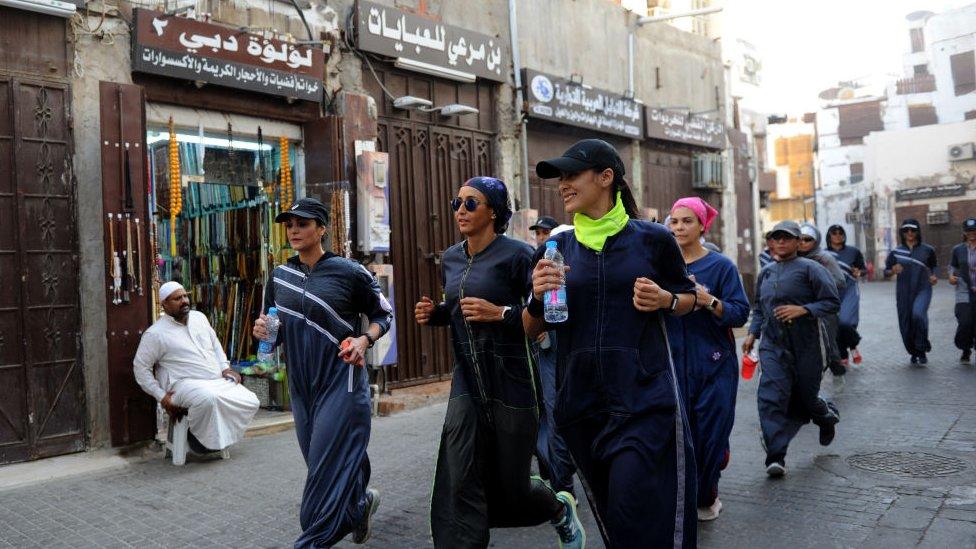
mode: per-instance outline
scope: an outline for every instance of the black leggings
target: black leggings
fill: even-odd
[[[966,351],[972,349],[976,343],[976,294],[970,292],[970,299],[968,303],[957,303],[955,306],[955,314],[958,324],[957,330],[955,336],[955,345],[960,349]]]

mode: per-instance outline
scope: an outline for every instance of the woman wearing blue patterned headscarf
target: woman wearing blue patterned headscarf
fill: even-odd
[[[524,303],[531,290],[530,274],[534,249],[524,243],[502,235],[512,214],[505,183],[495,178],[478,177],[467,180],[451,203],[456,222],[464,240],[445,250],[442,262],[444,300],[436,304],[424,295],[415,307],[416,322],[423,325],[450,326],[454,353],[454,369],[451,395],[440,442],[431,501],[431,528],[435,547],[487,547],[490,528],[534,526],[548,521],[556,528],[562,548],[583,547],[586,538],[577,517],[575,499],[567,492],[556,493],[529,472],[537,437],[539,409],[533,371],[521,319]]]

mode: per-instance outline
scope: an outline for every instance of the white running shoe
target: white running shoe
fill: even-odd
[[[779,462],[773,462],[766,467],[766,472],[769,477],[774,478],[779,478],[784,476],[786,472],[785,463]]]
[[[720,500],[717,497],[712,505],[708,507],[698,507],[697,511],[698,521],[711,521],[717,519],[721,511],[723,506]]]

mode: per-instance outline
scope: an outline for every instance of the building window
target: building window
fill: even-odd
[[[914,65],[914,76],[923,76],[929,74],[927,64],[922,64],[920,65]]]
[[[970,51],[950,56],[951,71],[955,90],[955,95],[958,96],[976,91],[976,59],[973,51]]]
[[[976,110],[971,110],[966,112],[965,111],[964,116],[965,120],[972,120],[976,119]]]
[[[938,124],[938,118],[935,107],[932,105],[909,105],[909,126],[913,127]]]
[[[914,28],[910,29],[911,49],[912,53],[915,53],[924,51],[924,36],[922,28]]]
[[[863,172],[863,163],[858,162],[850,164],[850,182],[851,184],[862,182],[864,177]]]

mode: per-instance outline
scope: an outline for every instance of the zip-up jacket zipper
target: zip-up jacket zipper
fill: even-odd
[[[475,376],[475,383],[477,386],[479,394],[484,404],[484,409],[488,422],[492,424],[492,417],[486,392],[484,388],[483,380],[474,343],[474,336],[469,323],[462,313],[462,317],[468,337],[469,349]],[[467,264],[460,283],[459,290],[459,300],[465,299],[464,290],[467,277],[473,264],[473,257],[469,255]]]

